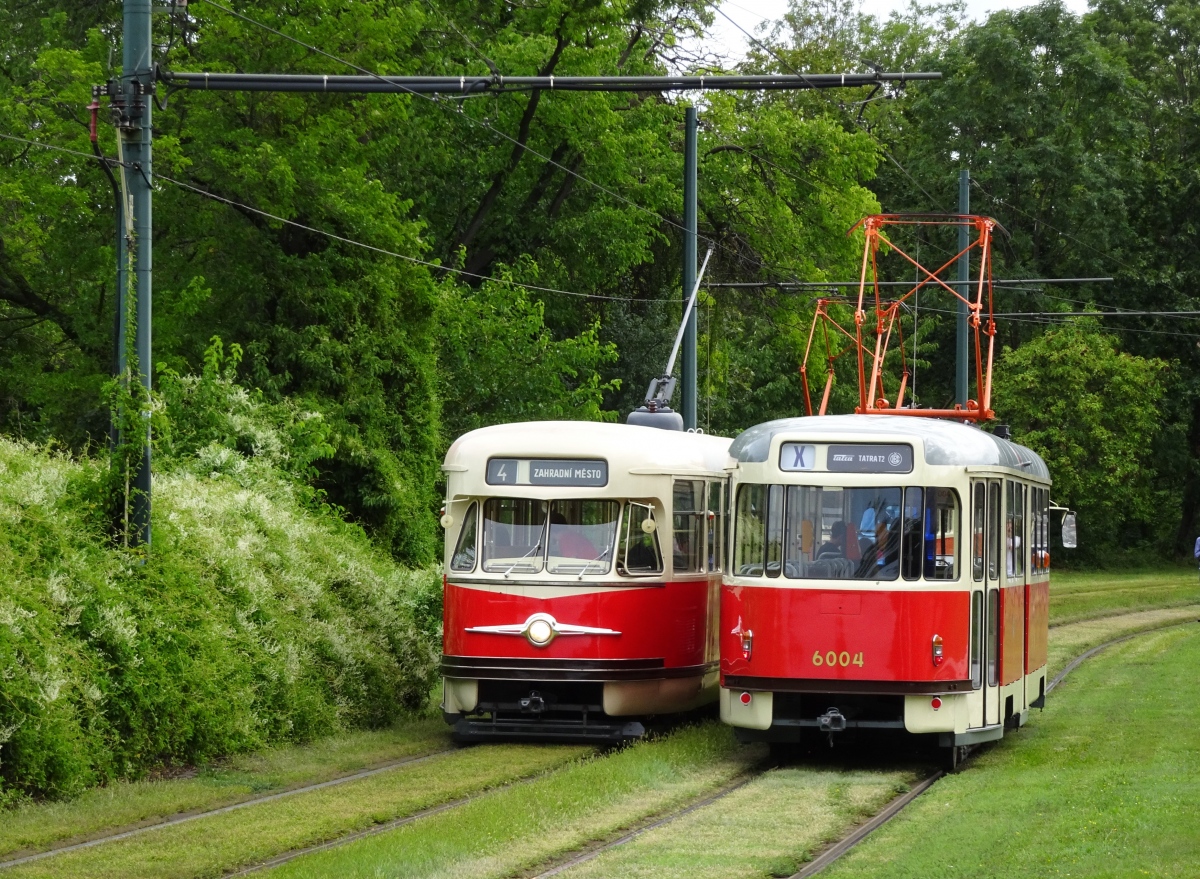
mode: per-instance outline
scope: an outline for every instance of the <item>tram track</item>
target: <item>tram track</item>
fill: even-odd
[[[78,842],[55,846],[42,851],[0,860],[0,871],[21,865],[72,852],[132,838],[146,833],[228,813],[369,778],[404,767],[420,764],[454,752],[456,748],[447,748],[439,751],[399,759],[377,766],[331,779],[243,800],[213,809],[191,812],[113,832]]]
[[[874,816],[828,847],[788,879],[807,879],[820,873],[857,846],[875,830],[887,823],[948,773],[944,770],[939,770],[904,794],[890,802]],[[1140,636],[1199,623],[1199,620],[1174,623],[1130,633],[1109,640],[1093,647],[1073,659],[1047,684],[1047,693],[1051,692],[1075,669],[1088,659],[1111,647]]]
[[[553,866],[549,869],[532,875],[528,879],[549,879],[577,866],[592,860],[609,851],[628,843],[646,833],[669,824],[718,801],[751,783],[776,766],[773,762],[737,777],[714,792],[692,802],[661,817],[653,818],[613,840],[593,847]]]

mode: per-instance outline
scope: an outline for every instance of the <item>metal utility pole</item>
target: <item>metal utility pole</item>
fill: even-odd
[[[968,397],[968,316],[969,310],[967,302],[970,296],[970,259],[968,253],[964,253],[958,259],[958,292],[961,297],[957,304],[956,365],[956,403],[965,410]],[[961,169],[959,177],[959,215],[969,215],[969,170]],[[969,230],[966,224],[959,224],[958,229],[958,251],[965,251],[969,244]]]
[[[123,284],[119,303],[118,350],[120,375],[129,375],[127,334],[132,323],[138,378],[147,395],[151,386],[152,218],[152,99],[156,75],[173,88],[196,90],[439,94],[501,93],[537,89],[571,91],[799,90],[881,85],[885,82],[940,80],[941,73],[896,73],[733,76],[544,77],[464,76],[373,76],[186,73],[156,72],[152,58],[151,16],[153,0],[124,0],[123,74],[120,80],[97,88],[93,94],[108,94],[119,131],[126,217],[125,238],[134,255],[133,284]],[[135,543],[151,544],[151,459],[148,411],[142,411],[145,432],[141,460],[131,463],[132,506],[130,528]],[[685,193],[685,295],[696,276],[696,180],[695,108],[688,108],[690,195]],[[696,426],[696,365],[695,318],[693,312],[685,355],[685,409],[688,427]],[[130,292],[137,298],[132,316],[126,298]],[[118,249],[123,268],[125,255]]]
[[[152,0],[124,0],[123,71],[118,94],[120,113],[118,121],[128,210],[132,208],[134,282],[125,289],[118,306],[121,310],[121,333],[119,337],[120,374],[133,380],[129,373],[127,327],[132,316],[137,377],[145,391],[134,398],[147,401],[151,383],[152,222],[152,98],[155,76],[152,54]],[[149,430],[149,407],[139,413],[144,424],[137,429],[144,432],[140,460],[131,462],[132,511],[129,524],[133,543],[149,546],[151,542],[151,454]],[[135,306],[131,316],[126,296],[129,291],[135,296]]]
[[[694,106],[688,106],[685,115],[684,185],[683,278],[682,290],[687,308],[687,300],[696,284],[698,215],[697,204],[697,134],[698,126],[697,111]],[[697,355],[697,316],[694,308],[688,313],[683,342],[683,361],[681,367],[682,389],[682,414],[685,430],[697,428],[697,398],[698,378]]]

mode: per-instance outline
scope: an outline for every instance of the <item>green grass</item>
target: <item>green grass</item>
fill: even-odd
[[[489,745],[455,751],[424,762],[349,783],[149,832],[130,838],[21,865],[5,871],[5,877],[72,877],[76,879],[179,879],[183,877],[214,876],[270,858],[279,853],[320,843],[483,790],[547,771],[578,759],[590,750],[577,746]]]
[[[660,740],[640,742],[617,753],[571,765],[533,784],[494,792],[463,807],[347,846],[303,857],[278,868],[269,875],[283,877],[442,877],[454,879],[524,875],[550,860],[599,839],[609,838],[649,817],[674,809],[718,788],[749,769],[766,749],[737,746],[731,730],[715,722],[679,730]]]
[[[198,770],[193,777],[116,783],[87,791],[75,799],[44,804],[26,804],[5,813],[0,824],[0,856],[27,850],[42,850],[56,844],[90,838],[115,829],[154,823],[178,814],[208,810],[290,788],[316,783],[414,755],[428,753],[450,747],[449,730],[440,719],[427,718],[380,731],[350,733],[327,737],[309,745],[282,747],[235,758]]]
[[[1050,621],[1053,625],[1110,615],[1151,609],[1200,603],[1200,576],[1195,568],[1165,567],[1151,571],[1084,573],[1057,570],[1051,574]]]
[[[827,873],[829,877],[912,879],[994,876],[1021,877],[1075,876],[1096,879],[1149,876],[1179,877],[1200,875],[1200,835],[1196,828],[1196,806],[1200,798],[1200,625],[1145,635],[1112,648],[1077,669],[1049,699],[1047,709],[1016,734],[980,754],[965,772],[946,778]]]
[[[716,802],[561,873],[564,879],[605,879],[623,877],[654,879],[702,879],[786,876],[796,871],[811,852],[828,840],[839,837],[857,820],[876,812],[904,786],[917,780],[917,774],[909,770],[836,770],[832,768],[793,766],[768,772],[745,787]]]

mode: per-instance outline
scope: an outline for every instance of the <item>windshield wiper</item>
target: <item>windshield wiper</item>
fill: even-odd
[[[502,574],[506,579],[514,569],[536,552],[540,552],[541,548],[540,540],[533,548],[507,568]]]

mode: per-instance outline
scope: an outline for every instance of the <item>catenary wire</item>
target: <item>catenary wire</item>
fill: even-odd
[[[683,226],[658,212],[643,206],[555,160],[486,122],[462,113],[453,115],[464,118],[506,140],[515,146],[536,156],[551,165],[631,207],[683,232],[688,232]],[[386,82],[386,77],[357,65],[350,61],[328,52],[212,0],[199,0],[264,30],[366,75]],[[745,255],[716,240],[697,232],[697,239],[726,252],[737,261],[744,261]],[[794,272],[785,268],[771,265],[761,260],[756,260],[756,268],[796,280]],[[433,96],[406,90],[410,94],[426,99],[435,105],[445,109],[447,105]],[[810,81],[806,75],[797,73],[806,82]]]
[[[216,194],[206,190],[155,172],[154,177],[181,188],[235,208],[253,213],[272,220],[344,243],[440,271],[481,280],[543,292],[589,299],[652,303],[680,303],[682,299],[641,299],[633,297],[617,297],[599,294],[590,294],[534,285],[513,280],[484,275],[431,262],[364,243],[341,235],[287,219]]]
[[[235,208],[248,211],[272,220],[358,247],[444,272],[536,291],[588,299],[648,303],[665,303],[678,304],[683,299],[646,299],[582,293],[535,285],[454,268],[391,251],[287,219],[219,195],[159,173],[153,173],[155,178]],[[96,161],[95,155],[40,141],[32,140],[0,132],[0,138]],[[129,163],[123,163],[116,159],[105,158],[104,161],[116,166],[133,168]]]

